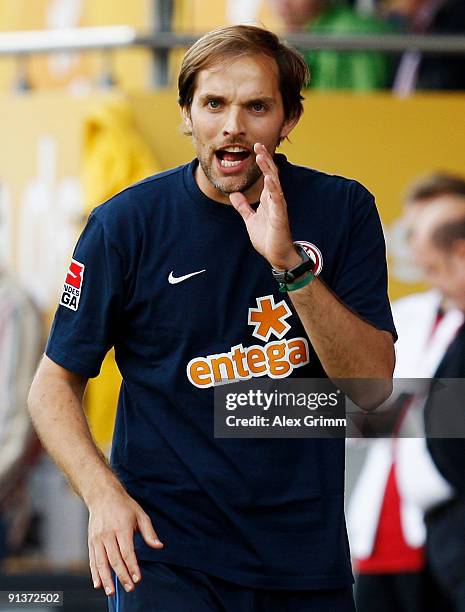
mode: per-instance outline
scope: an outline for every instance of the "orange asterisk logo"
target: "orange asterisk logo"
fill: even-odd
[[[248,324],[255,326],[252,335],[267,342],[270,338],[272,333],[279,339],[283,338],[284,336],[291,327],[286,320],[292,313],[284,299],[275,305],[273,294],[256,299],[258,308],[249,308]]]

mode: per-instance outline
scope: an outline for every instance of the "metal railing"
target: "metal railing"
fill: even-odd
[[[73,28],[69,29],[12,32],[0,34],[0,55],[8,55],[12,56],[45,53],[80,51],[134,47],[144,47],[154,50],[165,50],[190,47],[202,34],[163,32],[146,34],[140,33],[130,26],[109,26],[105,27]],[[408,50],[413,50],[437,54],[465,54],[465,35],[404,35],[398,34],[320,35],[301,33],[284,36],[291,45],[303,50],[316,49],[351,50],[372,50],[397,53]]]
[[[23,58],[33,54],[65,52],[80,52],[94,50],[108,51],[114,49],[142,47],[153,51],[154,55],[166,57],[167,52],[171,49],[188,47],[198,39],[201,34],[183,33],[176,33],[169,31],[152,32],[148,34],[141,33],[129,26],[110,26],[38,31],[28,31],[0,33],[0,56],[11,56]],[[284,36],[288,43],[301,50],[316,50],[327,49],[341,51],[353,51],[357,50],[378,51],[389,53],[398,53],[410,50],[435,54],[465,54],[465,35],[403,35],[399,34],[321,35],[301,33]],[[158,78],[159,84],[166,84],[166,74]]]

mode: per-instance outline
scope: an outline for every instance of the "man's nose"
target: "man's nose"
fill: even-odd
[[[245,132],[245,126],[244,126],[242,109],[231,107],[225,117],[225,122],[223,128],[223,136],[230,136],[243,135]]]

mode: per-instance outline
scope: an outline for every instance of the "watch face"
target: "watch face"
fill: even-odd
[[[310,257],[314,264],[314,268],[312,271],[315,276],[319,275],[323,267],[323,257],[321,251],[312,243],[305,241],[298,240],[293,243],[300,245]]]

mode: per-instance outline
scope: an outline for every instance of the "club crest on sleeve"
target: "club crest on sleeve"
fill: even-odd
[[[77,311],[79,304],[82,288],[85,266],[76,260],[72,259],[69,267],[67,273],[62,294],[60,300],[60,305],[61,305],[74,311]]]
[[[306,241],[300,240],[294,241],[303,247],[306,252],[310,257],[314,263],[313,275],[318,276],[323,268],[323,257],[321,252],[319,248],[312,243]]]

